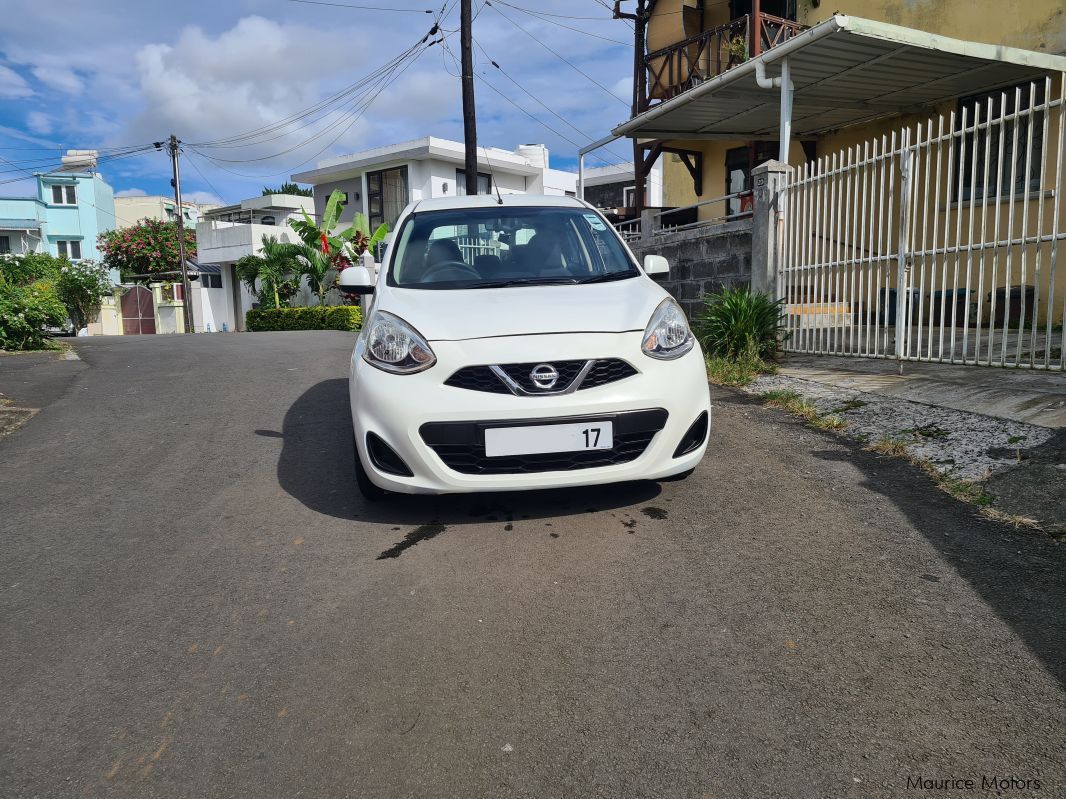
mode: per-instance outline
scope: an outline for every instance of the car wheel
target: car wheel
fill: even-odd
[[[353,446],[354,466],[355,479],[361,495],[369,502],[376,502],[384,499],[387,494],[385,490],[375,485],[370,479],[361,461],[357,446]]]

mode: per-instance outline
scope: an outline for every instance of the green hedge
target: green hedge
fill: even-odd
[[[249,331],[256,332],[266,331],[329,330],[359,331],[362,321],[360,308],[353,306],[315,306],[272,309],[256,309],[246,312],[246,326]]]

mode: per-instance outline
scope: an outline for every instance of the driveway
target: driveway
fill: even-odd
[[[907,780],[1012,777],[1029,785],[1005,795],[1060,797],[1066,785],[1063,731],[1066,727],[1066,561],[1059,546],[991,523],[938,491],[908,465],[867,453],[732,394],[717,396],[711,452],[689,481],[511,495],[397,499],[369,508],[354,490],[346,376],[352,337],[342,333],[268,333],[81,340],[60,391],[50,366],[39,414],[0,443],[0,794],[9,797],[852,797],[924,795]]]

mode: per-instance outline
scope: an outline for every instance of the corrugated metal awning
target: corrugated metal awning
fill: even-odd
[[[0,230],[39,230],[41,226],[40,220],[26,219],[8,219],[0,218]]]
[[[900,26],[838,14],[782,44],[652,108],[613,129],[615,135],[656,139],[708,138],[777,139],[780,119],[779,90],[759,88],[755,72],[762,68],[768,78],[780,75],[779,61],[787,57],[794,89],[792,101],[792,136],[805,137],[894,114],[925,112],[938,102],[1026,81],[1050,72],[1066,72],[1066,57],[955,39]]]

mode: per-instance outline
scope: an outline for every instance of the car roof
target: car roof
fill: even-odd
[[[506,207],[560,207],[581,208],[588,207],[575,197],[555,195],[503,194],[499,197],[495,193],[470,196],[458,196],[437,198],[417,201],[412,208],[412,212],[421,212],[425,211],[491,207],[502,205]]]

